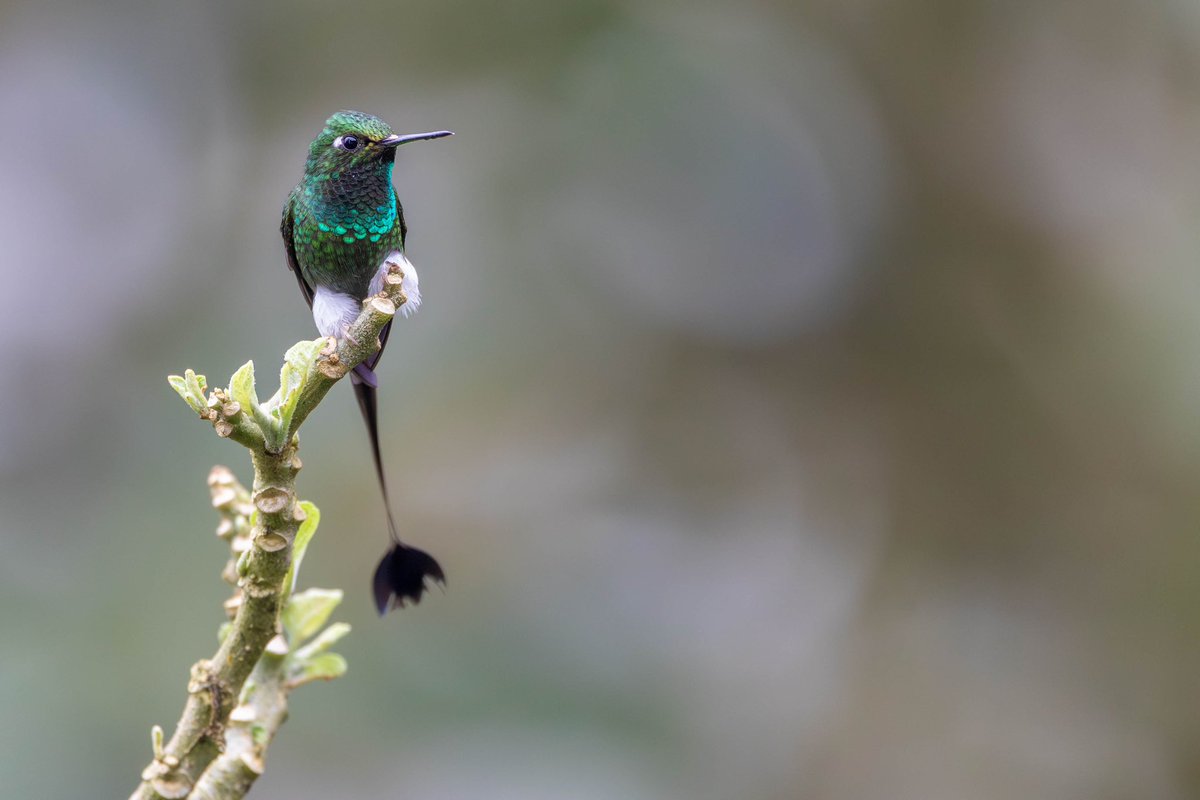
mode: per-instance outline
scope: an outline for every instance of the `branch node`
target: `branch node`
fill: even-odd
[[[241,754],[240,759],[244,766],[256,776],[260,776],[264,772],[265,766],[263,759],[252,751],[247,751]]]
[[[277,514],[286,510],[292,501],[292,493],[286,489],[275,487],[266,487],[256,492],[253,498],[253,502],[260,512],[264,514]]]
[[[332,380],[337,380],[343,377],[349,370],[340,364],[335,353],[318,363],[318,371],[324,376]]]
[[[176,770],[172,770],[162,775],[150,779],[151,784],[155,791],[166,800],[181,800],[190,794],[192,787],[190,779],[183,772]]]
[[[212,506],[220,511],[228,510],[236,500],[236,491],[232,486],[218,485],[211,490],[211,496]]]
[[[198,694],[207,690],[210,686],[213,680],[212,671],[212,662],[206,659],[202,659],[192,665],[190,672],[190,677],[187,689],[189,694]]]
[[[256,537],[255,542],[259,549],[268,552],[277,552],[283,549],[288,545],[289,539],[285,536],[279,533],[271,531],[264,531]]]
[[[231,713],[229,718],[231,722],[253,722],[256,716],[254,706],[248,703],[243,703],[235,707]]]
[[[385,296],[374,296],[368,300],[369,307],[376,312],[388,316],[394,316],[396,312],[396,304],[391,300]]]
[[[237,480],[230,469],[222,465],[215,465],[210,471],[207,480],[208,486],[223,485],[227,485],[232,486]]]

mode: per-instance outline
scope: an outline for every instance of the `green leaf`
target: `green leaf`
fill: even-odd
[[[189,369],[185,371],[185,381],[187,381],[190,389],[198,396],[202,398],[206,396],[207,384],[206,379],[204,375],[198,375],[193,371]]]
[[[250,411],[258,405],[258,400],[256,395],[254,366],[253,361],[248,361],[233,374],[230,383],[230,395],[243,409]]]
[[[273,415],[264,410],[264,406],[258,405],[253,407],[253,416],[263,433],[268,451],[274,453],[281,452],[283,448],[282,435],[279,429],[279,424]]]
[[[257,398],[254,366],[252,361],[248,361],[233,374],[230,383],[230,396],[242,406],[243,410],[251,414],[263,432],[265,441],[269,444],[279,438],[276,420],[264,408]]]
[[[286,443],[286,437],[290,432],[292,419],[304,387],[315,369],[316,362],[323,344],[323,340],[299,341],[287,351],[280,375],[280,390],[272,399],[276,405],[270,410],[279,423],[280,435],[285,439],[276,443],[278,450]]]
[[[327,342],[323,339],[300,341],[293,345],[285,354],[285,364],[290,364],[301,376],[302,380],[307,378],[315,368],[320,352]]]
[[[236,572],[239,577],[245,577],[248,572],[252,549],[247,549],[240,554],[237,560],[235,567]]]
[[[274,397],[276,404],[272,411],[278,419],[286,415],[289,419],[292,411],[287,407],[292,404],[293,408],[303,380],[303,371],[295,367],[292,363],[285,361],[281,368],[280,377],[280,388]]]
[[[205,414],[207,410],[207,400],[204,393],[206,382],[204,376],[198,376],[190,369],[185,371],[185,375],[181,377],[176,375],[168,376],[168,381],[171,386],[190,407],[198,414]]]
[[[156,759],[162,759],[164,752],[163,748],[164,742],[164,730],[157,724],[152,727],[151,735],[152,741],[152,751]]]
[[[289,593],[294,591],[298,573],[308,545],[319,526],[320,518],[319,509],[312,503],[308,501],[300,501],[299,505],[306,515],[304,520],[300,525],[293,542],[293,551],[292,562],[284,585]]]
[[[337,622],[330,625],[308,643],[294,652],[293,659],[299,662],[310,660],[319,654],[327,650],[335,643],[351,631],[351,627],[348,623]]]
[[[289,670],[289,685],[298,686],[317,680],[330,680],[343,676],[347,670],[347,663],[342,655],[334,653],[323,653],[307,661],[294,663]]]
[[[169,384],[190,407],[197,413],[202,412],[203,406],[196,403],[183,377],[176,375],[169,375],[168,380]]]
[[[289,644],[295,646],[312,636],[325,624],[333,610],[343,600],[343,592],[339,590],[330,590],[311,588],[293,595],[287,600],[282,612],[281,617]]]

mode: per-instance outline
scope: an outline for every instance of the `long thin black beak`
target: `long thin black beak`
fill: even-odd
[[[454,135],[452,131],[443,130],[416,134],[402,135],[394,135],[378,141],[378,145],[385,147],[396,147],[400,145],[415,141],[436,139]]]

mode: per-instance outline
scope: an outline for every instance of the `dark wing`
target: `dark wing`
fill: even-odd
[[[396,202],[398,221],[400,228],[401,236],[400,236],[402,248],[404,246],[407,232],[407,227],[404,216],[402,205],[397,196],[397,202]]]
[[[308,304],[311,308],[314,296],[314,291],[304,278],[297,259],[294,240],[294,223],[293,212],[296,194],[296,189],[289,196],[283,210],[280,230],[284,243],[288,266],[294,274]]]

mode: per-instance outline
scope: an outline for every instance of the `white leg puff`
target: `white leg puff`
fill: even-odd
[[[346,330],[361,312],[362,302],[351,295],[337,292],[318,285],[314,293],[312,308],[314,322],[321,335],[342,338]]]
[[[382,291],[383,279],[392,263],[399,265],[404,275],[401,288],[407,299],[405,303],[399,310],[402,316],[406,318],[410,316],[418,310],[421,304],[421,298],[418,273],[413,265],[401,251],[392,251],[384,259],[379,269],[370,284],[369,290],[372,295]]]

